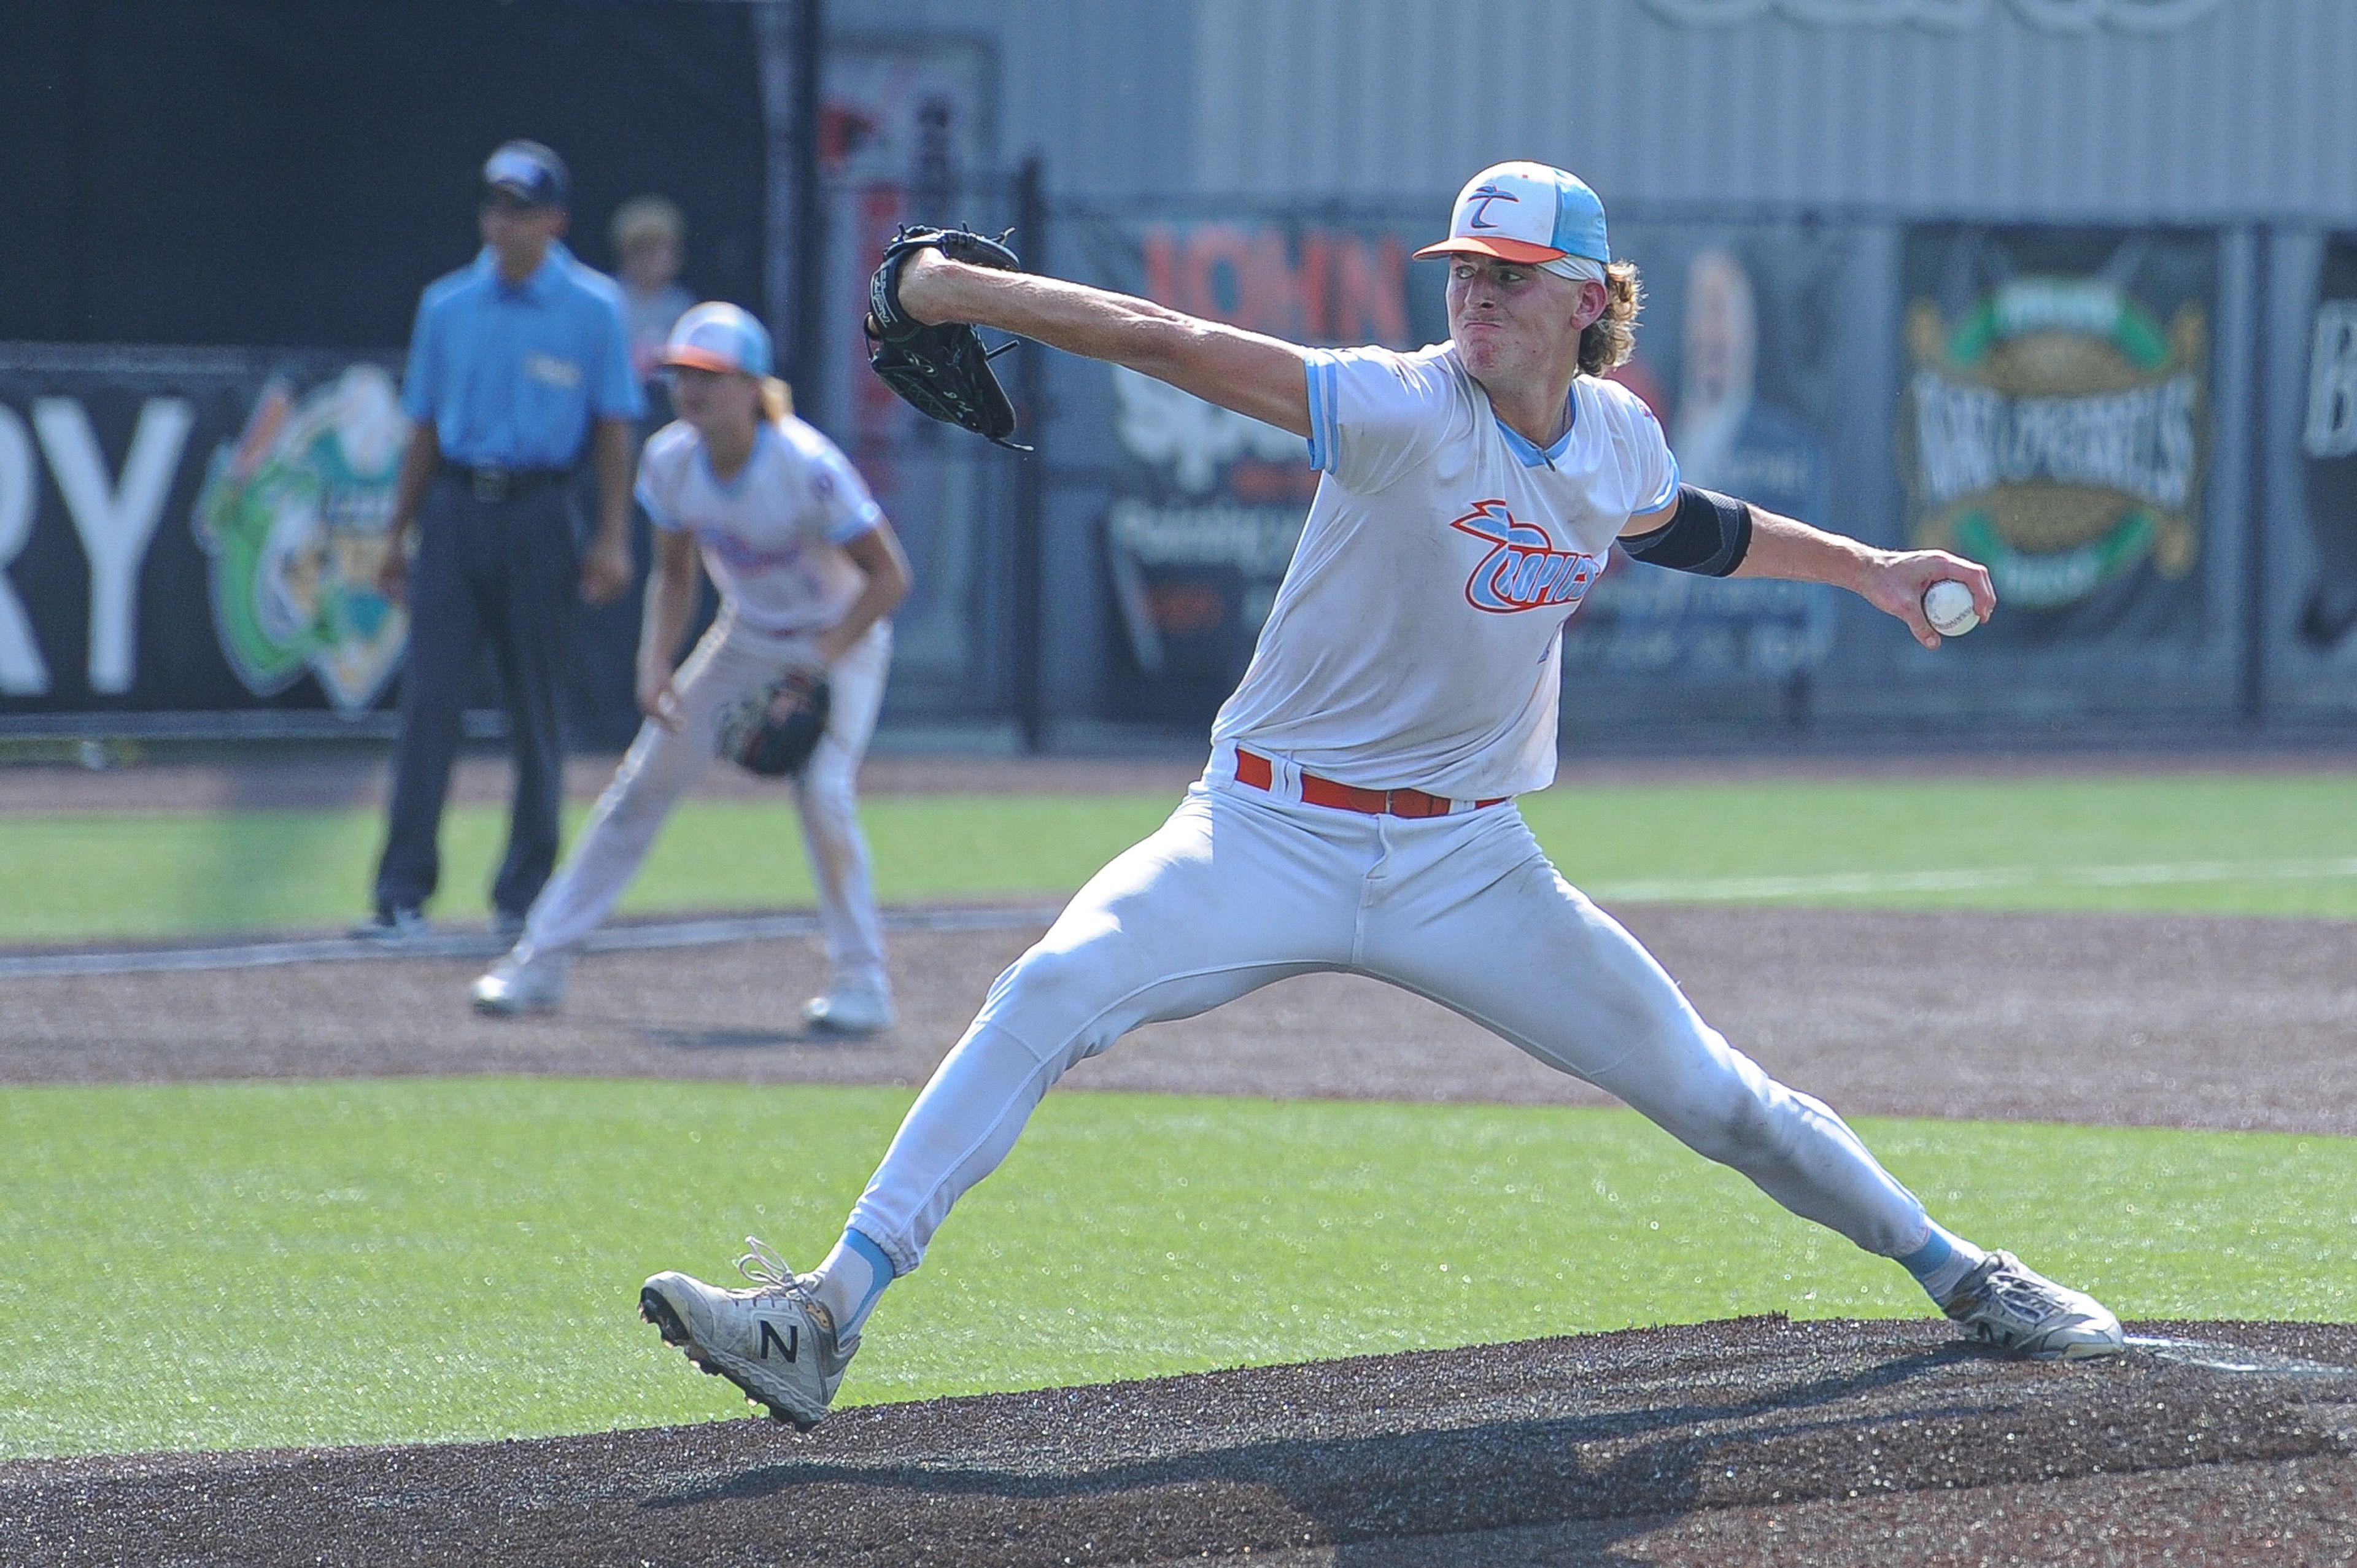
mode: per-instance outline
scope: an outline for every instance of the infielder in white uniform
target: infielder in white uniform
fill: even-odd
[[[1448,258],[1449,342],[1414,352],[1309,349],[1091,288],[910,252],[899,276],[899,304],[921,320],[972,321],[1143,372],[1305,437],[1321,478],[1300,542],[1243,682],[1215,720],[1209,767],[1165,826],[1091,879],[1042,940],[995,983],[977,1018],[916,1101],[830,1255],[813,1274],[791,1275],[765,1247],[739,1263],[756,1288],[726,1292],[674,1273],[647,1281],[641,1311],[694,1359],[799,1425],[822,1417],[883,1286],[916,1268],[951,1207],[1009,1153],[1032,1109],[1062,1073],[1142,1024],[1190,1016],[1284,977],[1325,970],[1370,975],[1440,1002],[1554,1067],[1613,1093],[1697,1152],[1741,1172],[1783,1206],[1904,1265],[1975,1337],[2032,1357],[2096,1356],[2122,1348],[2118,1320],[2097,1302],[1940,1228],[1829,1107],[1775,1081],[1702,1020],[1654,959],[1552,866],[1511,799],[1555,777],[1561,630],[1619,542],[1637,558],[1686,570],[1835,584],[1855,591],[1937,647],[1919,601],[1935,579],[1963,580],[1985,618],[1996,602],[1985,570],[1943,552],[1888,553],[1682,483],[1662,433],[1642,403],[1601,375],[1629,355],[1638,302],[1635,269],[1609,259],[1602,206],[1584,183],[1550,166],[1512,162],[1480,173],[1458,196],[1448,239],[1418,253]]]
[[[601,923],[640,865],[673,806],[713,761],[721,714],[790,671],[823,672],[833,691],[824,735],[792,789],[820,900],[829,969],[827,991],[804,1005],[805,1019],[821,1029],[860,1034],[888,1026],[893,1015],[866,847],[856,816],[856,776],[881,703],[891,648],[888,616],[909,591],[908,566],[888,521],[841,451],[788,409],[782,383],[770,380],[770,338],[757,319],[734,306],[707,302],[683,315],[664,348],[679,417],[647,440],[635,491],[658,532],[640,647],[637,700],[646,720],[570,856],[533,906],[517,945],[472,987],[479,1010],[510,1015],[557,1005],[580,941]],[[718,616],[684,664],[673,670],[697,598],[699,553],[721,599]]]

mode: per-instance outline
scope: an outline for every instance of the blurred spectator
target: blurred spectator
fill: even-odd
[[[1734,253],[1707,248],[1695,255],[1688,267],[1680,391],[1670,441],[1684,479],[1695,485],[1744,496],[1774,511],[1818,524],[1824,522],[1824,456],[1817,438],[1798,417],[1756,396],[1759,336],[1755,294],[1749,273]]]
[[[696,301],[679,282],[684,262],[684,225],[680,209],[664,196],[644,194],[624,202],[616,211],[610,224],[611,245],[618,259],[632,363],[642,384],[654,381],[661,365],[661,353],[674,323]]]
[[[640,385],[645,409],[640,434],[642,437],[672,421],[675,413],[660,358],[673,327],[695,300],[679,281],[684,263],[684,220],[678,204],[662,195],[641,194],[623,202],[613,214],[608,231],[616,263],[632,365]],[[636,734],[635,654],[640,630],[636,595],[625,595],[611,605],[580,618],[579,657],[567,670],[565,696],[570,736],[576,746],[619,749]],[[651,527],[642,509],[634,506],[630,532],[634,564],[651,558]],[[717,601],[706,591],[698,619],[699,631]]]

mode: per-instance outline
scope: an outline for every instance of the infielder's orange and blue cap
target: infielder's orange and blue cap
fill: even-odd
[[[1530,161],[1509,161],[1483,169],[1466,184],[1456,200],[1448,238],[1415,252],[1417,259],[1453,254],[1479,254],[1529,266],[1580,256],[1601,265],[1610,260],[1603,206],[1594,191],[1579,178],[1563,170]]]
[[[772,373],[771,338],[759,320],[739,307],[724,302],[707,302],[696,305],[682,315],[672,329],[661,356],[662,363],[718,372],[766,377]]]

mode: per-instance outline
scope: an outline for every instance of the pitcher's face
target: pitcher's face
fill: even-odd
[[[1602,284],[1563,278],[1532,264],[1516,263],[1481,255],[1461,254],[1451,257],[1447,302],[1451,336],[1469,371],[1485,382],[1559,375],[1565,368],[1576,371],[1580,334],[1603,313],[1607,296]]]

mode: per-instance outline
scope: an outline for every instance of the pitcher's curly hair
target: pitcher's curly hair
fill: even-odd
[[[1606,269],[1607,306],[1603,315],[1583,330],[1579,346],[1578,369],[1587,374],[1600,375],[1624,364],[1633,353],[1636,328],[1643,295],[1637,267],[1626,260],[1609,263]]]

